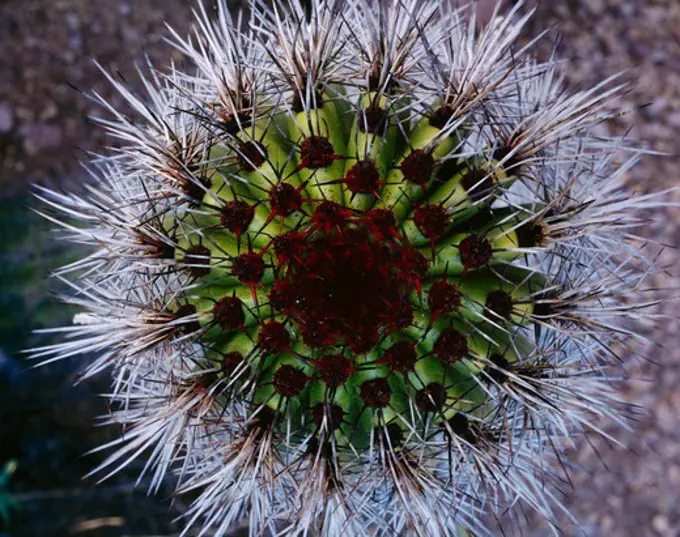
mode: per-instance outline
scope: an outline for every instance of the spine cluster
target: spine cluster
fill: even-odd
[[[521,5],[479,30],[469,8],[453,9],[446,2],[343,0],[315,0],[306,8],[297,0],[267,6],[256,0],[235,19],[221,0],[214,13],[199,5],[194,33],[187,39],[173,32],[171,42],[187,57],[186,67],[159,71],[149,66],[143,95],[110,77],[136,114],[133,120],[95,95],[111,116],[100,121],[119,141],[118,148],[91,163],[92,185],[85,193],[63,194],[42,190],[38,196],[63,216],[46,215],[92,249],[85,258],[57,272],[74,287],[68,300],[82,307],[64,342],[35,350],[35,356],[59,359],[82,353],[97,353],[85,375],[113,372],[111,422],[124,425],[125,433],[102,467],[113,473],[147,451],[151,490],[158,488],[169,470],[179,475],[178,492],[198,491],[187,521],[220,536],[246,518],[252,535],[405,535],[438,536],[490,534],[484,521],[520,500],[553,522],[563,508],[556,490],[566,480],[563,450],[572,437],[598,430],[602,417],[620,421],[629,409],[617,397],[607,368],[619,359],[612,345],[636,339],[629,317],[644,321],[655,302],[643,298],[644,279],[656,269],[638,246],[636,210],[659,203],[653,195],[635,197],[621,188],[621,179],[638,158],[614,159],[628,144],[594,134],[620,88],[610,80],[593,89],[569,92],[562,87],[555,63],[538,63],[514,43],[529,15],[519,16]]]

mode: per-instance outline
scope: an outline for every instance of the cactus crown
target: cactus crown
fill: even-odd
[[[620,190],[619,179],[637,157],[617,168],[612,156],[620,142],[596,140],[591,129],[606,118],[605,105],[620,89],[607,82],[591,90],[564,92],[553,64],[539,64],[512,46],[528,17],[519,17],[519,6],[478,31],[466,11],[420,1],[314,0],[307,10],[296,0],[268,8],[253,0],[249,15],[233,20],[223,0],[214,15],[199,7],[195,35],[186,39],[173,32],[174,45],[194,64],[190,70],[150,71],[144,97],[111,79],[140,117],[133,121],[102,100],[114,117],[101,123],[124,142],[120,150],[92,164],[97,186],[84,196],[41,192],[41,199],[69,215],[83,216],[85,228],[65,224],[78,240],[98,246],[93,254],[61,271],[76,277],[74,301],[83,307],[68,342],[35,351],[40,356],[100,351],[87,374],[114,366],[113,422],[129,425],[129,433],[105,464],[117,466],[150,446],[154,490],[170,467],[180,469],[180,490],[202,489],[189,513],[191,523],[201,518],[221,536],[238,519],[249,515],[252,533],[270,529],[289,534],[380,534],[450,535],[462,528],[484,535],[483,512],[500,511],[519,497],[551,520],[558,501],[544,484],[561,478],[547,462],[561,459],[560,438],[588,431],[595,416],[612,416],[619,407],[603,369],[612,343],[631,332],[618,324],[622,296],[630,300],[654,266],[633,244],[634,208],[649,202]],[[629,309],[642,317],[647,301]]]

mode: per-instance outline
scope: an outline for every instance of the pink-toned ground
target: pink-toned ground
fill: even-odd
[[[680,305],[677,300],[659,307],[660,317],[644,334],[658,344],[642,350],[641,358],[627,357],[626,369],[638,380],[626,382],[622,389],[624,399],[643,406],[643,412],[629,430],[608,426],[607,430],[626,447],[611,447],[601,439],[593,442],[594,448],[581,443],[573,457],[583,468],[573,473],[574,490],[567,492],[566,503],[583,524],[580,529],[564,524],[564,535],[583,535],[603,537],[677,537],[680,533],[680,358]],[[620,135],[629,133],[655,151],[666,152],[669,156],[645,156],[627,179],[628,188],[638,192],[657,191],[680,186],[680,2],[673,0],[571,0],[542,2],[529,35],[554,22],[561,38],[560,56],[571,60],[565,70],[566,80],[574,86],[592,85],[610,75],[623,71],[622,79],[630,83],[629,91],[622,100],[625,108],[632,110],[609,126],[609,133]],[[670,273],[655,278],[648,284],[659,289],[658,296],[667,298],[680,288],[680,254],[676,248],[680,246],[680,208],[663,208],[649,212],[653,222],[644,232],[650,240],[669,245],[660,257]],[[667,197],[669,202],[680,203],[680,189]],[[545,535],[542,529],[534,535]]]

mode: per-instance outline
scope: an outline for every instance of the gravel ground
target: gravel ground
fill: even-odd
[[[83,118],[97,109],[73,87],[101,92],[117,105],[119,101],[89,58],[93,57],[134,83],[134,61],[143,61],[144,52],[162,64],[169,62],[169,50],[162,41],[164,19],[180,30],[187,28],[191,2],[163,0],[3,0],[0,9],[0,197],[19,196],[31,181],[48,182],[78,181],[81,175],[75,162],[87,151],[102,147],[102,134]],[[677,303],[663,306],[665,317],[647,331],[659,344],[628,360],[628,368],[638,380],[625,383],[621,391],[626,400],[644,406],[645,412],[630,431],[606,427],[625,447],[612,447],[602,440],[578,448],[573,455],[583,469],[573,474],[574,490],[566,492],[565,502],[583,524],[577,528],[564,521],[564,534],[609,537],[679,536],[680,532],[680,343],[679,308]],[[566,80],[574,86],[589,85],[622,70],[631,87],[623,102],[630,111],[610,125],[610,133],[627,134],[646,141],[651,149],[672,154],[666,157],[645,157],[627,180],[631,190],[647,192],[677,186],[680,119],[680,3],[676,0],[544,0],[526,36],[532,36],[554,23],[553,37],[560,36],[560,56],[571,60],[565,71]],[[78,459],[77,454],[93,447],[110,433],[88,433],[93,416],[103,409],[93,396],[102,386],[84,386],[78,393],[69,391],[70,372],[59,369],[39,373],[21,373],[25,390],[11,402],[22,409],[11,412],[17,449],[28,444],[31,433],[53,446],[32,459],[33,470],[17,474],[16,486],[26,506],[22,524],[12,535],[23,537],[78,535],[114,536],[175,531],[163,497],[157,503],[129,493],[129,482],[115,482],[103,493],[78,481],[92,461]],[[646,231],[650,239],[676,247],[680,242],[680,209],[665,208],[655,211],[655,224]],[[671,274],[678,275],[679,252],[669,247],[661,255]],[[658,288],[678,287],[678,281],[670,274],[651,283]],[[545,527],[535,521],[529,534],[546,535]],[[550,39],[539,49],[542,56],[549,54]],[[31,395],[30,386],[41,386],[40,395]],[[669,197],[680,203],[680,191]]]
[[[101,148],[104,142],[101,131],[88,122],[86,116],[99,113],[96,107],[78,91],[97,92],[110,99],[113,106],[120,107],[122,102],[93,63],[94,58],[113,72],[118,71],[132,83],[136,81],[134,62],[144,62],[144,54],[164,65],[170,60],[169,49],[163,42],[163,20],[182,30],[188,27],[191,2],[158,0],[4,0],[0,5],[0,155],[4,160],[0,183],[4,196],[23,188],[30,181],[62,180],[78,174],[76,161],[84,158],[84,151]]]
[[[577,530],[565,522],[564,534],[606,537],[679,536],[680,532],[680,373],[680,308],[677,302],[662,305],[660,313],[667,315],[645,331],[646,335],[660,344],[640,350],[640,356],[628,358],[627,368],[635,381],[626,382],[620,392],[627,401],[643,406],[644,412],[630,430],[609,426],[605,428],[626,447],[610,447],[603,439],[595,440],[592,446],[582,445],[573,456],[583,469],[573,474],[574,491],[567,493],[566,503],[583,526]],[[528,34],[535,35],[548,24],[554,23],[561,37],[560,56],[571,60],[564,74],[571,85],[591,85],[623,70],[622,79],[630,83],[630,90],[623,99],[624,107],[631,110],[608,127],[611,134],[632,136],[645,142],[650,149],[669,154],[665,156],[646,156],[627,178],[629,189],[639,192],[658,191],[680,185],[680,136],[680,3],[675,0],[572,0],[564,2],[542,2]],[[678,288],[680,232],[680,208],[666,208],[653,211],[654,224],[644,232],[650,240],[672,246],[663,252],[662,260],[670,272],[649,282],[650,286],[660,289]],[[669,195],[669,201],[680,203],[680,190]]]

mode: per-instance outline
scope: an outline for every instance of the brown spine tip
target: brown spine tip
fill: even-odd
[[[503,169],[510,175],[516,175],[521,171],[522,163],[521,151],[517,151],[512,146],[512,144],[507,142],[495,150],[493,154],[493,159],[499,163],[505,159],[507,159],[502,165]]]
[[[468,356],[468,351],[467,338],[463,334],[452,328],[448,328],[438,339],[434,346],[434,353],[441,362],[447,365],[453,364]]]
[[[331,431],[338,429],[342,423],[344,416],[344,411],[340,406],[336,404],[318,403],[312,407],[312,417],[314,422],[317,427],[321,427],[324,417],[326,418],[326,427]]]
[[[493,354],[488,359],[495,367],[488,367],[486,371],[490,378],[498,384],[503,384],[508,378],[506,371],[509,371],[510,364],[508,360],[499,354]]]
[[[414,222],[422,235],[431,240],[435,241],[442,237],[446,231],[450,221],[449,215],[443,205],[439,204],[430,204],[426,205],[421,205],[417,207],[414,213]]]
[[[392,449],[396,449],[402,446],[405,439],[404,436],[404,432],[401,428],[397,423],[390,423],[385,429],[381,430],[381,434],[382,438],[386,445]]]
[[[182,304],[174,313],[174,319],[179,320],[196,315],[197,310],[195,306],[191,304]],[[199,321],[195,319],[190,321],[184,322],[177,325],[177,329],[181,331],[182,333],[187,334],[193,333],[199,331],[201,328]]]
[[[493,250],[490,242],[484,237],[478,234],[472,234],[461,241],[458,247],[461,261],[463,266],[467,269],[474,269],[479,268],[487,264],[491,259],[493,254]]]
[[[535,303],[533,304],[532,313],[533,316],[544,320],[548,320],[559,313],[561,309],[564,309],[564,304],[559,299],[557,295],[552,293],[543,293],[542,295],[535,298]]]
[[[438,108],[432,112],[429,116],[429,123],[431,126],[441,130],[445,128],[453,116],[454,112],[453,108],[449,105],[445,105]]]
[[[216,114],[219,119],[219,123],[218,125],[222,132],[234,137],[241,130],[245,129],[252,124],[252,117],[250,114],[243,112],[235,113],[230,113],[223,109],[216,110]],[[248,108],[249,104],[243,103],[244,109]]]
[[[466,191],[471,201],[478,201],[482,199],[490,193],[494,185],[493,178],[493,174],[483,169],[472,169],[463,175],[461,179],[461,184]]]
[[[290,342],[290,336],[283,323],[271,321],[261,325],[258,340],[260,348],[267,354],[279,353],[288,349]]]
[[[431,413],[441,411],[444,406],[446,398],[446,394],[441,383],[432,383],[416,393],[415,401],[419,409],[424,412]]]
[[[544,244],[546,237],[546,230],[544,224],[537,222],[528,222],[515,229],[515,233],[517,238],[519,248],[530,248],[539,247]]]
[[[232,274],[241,282],[250,285],[255,284],[260,282],[264,274],[265,268],[265,264],[261,256],[254,252],[248,252],[234,258],[232,262]]]
[[[276,391],[281,395],[288,398],[298,395],[306,386],[309,379],[302,371],[290,365],[284,364],[275,373],[273,379],[273,385]]]
[[[248,424],[248,429],[250,433],[255,435],[257,438],[261,438],[268,432],[272,430],[282,417],[280,413],[266,406],[262,406],[256,410],[253,417],[250,418]]]
[[[232,351],[226,353],[222,355],[220,362],[220,368],[225,376],[231,376],[236,370],[244,360],[242,354],[236,351]]]
[[[488,293],[485,305],[488,310],[497,316],[509,321],[513,311],[513,300],[510,294],[502,290],[495,290]]]
[[[245,321],[245,315],[243,309],[243,304],[241,300],[236,297],[230,296],[226,296],[215,303],[212,310],[214,322],[219,326],[225,330],[234,330],[242,327]]]
[[[203,391],[207,391],[217,384],[219,380],[219,376],[217,371],[205,371],[200,374],[192,378],[194,385],[198,390]]]
[[[243,201],[237,200],[232,200],[223,207],[220,214],[220,221],[223,226],[238,237],[245,233],[252,222],[254,215],[255,207]]]
[[[374,105],[363,110],[359,111],[357,124],[358,128],[361,132],[375,134],[379,136],[383,136],[389,125],[389,115],[386,110]]]
[[[302,205],[302,197],[300,191],[291,185],[283,182],[272,188],[269,194],[269,198],[271,207],[271,214],[286,217],[301,209]]]
[[[449,315],[458,311],[462,302],[462,298],[461,294],[456,286],[447,281],[437,281],[431,287],[428,298],[428,308],[433,316]]]
[[[457,413],[447,421],[448,430],[447,428],[447,435],[452,433],[459,438],[462,439],[471,444],[477,444],[477,437],[467,417],[461,413]]]
[[[356,163],[347,173],[344,181],[348,189],[353,193],[374,195],[379,197],[379,189],[382,183],[380,177],[380,173],[372,159],[366,159]]]
[[[388,406],[392,395],[392,391],[386,378],[378,378],[363,383],[360,388],[360,396],[367,407],[374,409],[384,408]]]
[[[312,136],[304,139],[300,146],[300,169],[304,168],[313,169],[326,168],[339,158],[334,152],[334,149],[331,143],[327,138],[320,136]]]
[[[328,355],[323,357],[315,363],[319,377],[329,388],[336,388],[344,384],[355,370],[352,360],[350,360],[341,355]]]
[[[305,98],[305,92],[297,91],[293,99],[292,108],[295,113],[300,113],[306,110],[314,110],[322,107],[325,101],[321,92],[317,89],[314,89],[313,98],[310,99],[309,103],[306,103]]]
[[[194,176],[190,179],[186,177],[181,183],[182,189],[186,197],[194,204],[201,204],[207,190],[209,190],[212,185],[211,181],[208,177],[203,175],[204,176]]]
[[[405,157],[400,166],[400,168],[405,180],[418,184],[424,191],[428,181],[432,178],[435,166],[435,161],[431,154],[423,150],[415,150]]]
[[[259,142],[253,141],[242,143],[237,151],[237,157],[240,168],[244,171],[250,172],[255,170],[261,166],[268,158],[268,154],[265,146]]]
[[[158,230],[164,234],[162,236],[153,234],[142,233],[141,230],[137,235],[137,242],[145,247],[145,256],[155,259],[164,260],[175,260],[175,248],[171,241],[170,237],[167,236],[164,230]]]
[[[186,265],[191,265],[186,267],[189,273],[193,276],[197,278],[207,275],[210,271],[210,261],[211,253],[209,249],[202,245],[194,245],[187,249],[184,256],[183,261]]]
[[[403,341],[400,341],[391,346],[385,353],[382,360],[393,372],[404,374],[413,372],[417,361],[417,356],[414,344]]]

